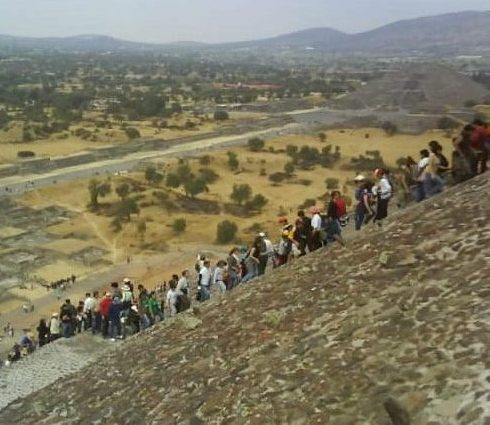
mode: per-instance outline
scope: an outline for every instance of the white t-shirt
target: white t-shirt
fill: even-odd
[[[378,193],[382,200],[383,199],[387,199],[391,198],[392,188],[386,176],[385,176],[380,179],[380,180],[377,185],[373,187],[373,193],[374,195],[378,195]]]
[[[95,304],[95,299],[92,297],[87,297],[84,302],[84,306],[83,310],[86,314],[87,313],[92,310]]]
[[[272,242],[268,239],[264,239],[264,241],[266,248],[266,252],[269,256],[270,255],[274,252],[274,248]]]
[[[426,172],[427,167],[429,163],[429,157],[424,157],[426,158],[422,158],[418,163],[418,171],[419,175],[418,180],[420,181],[424,179]]]
[[[189,289],[189,283],[187,278],[183,276],[179,279],[176,289],[176,290],[179,295],[182,294],[183,294],[183,290],[187,290],[188,293]]]
[[[202,286],[209,287],[211,282],[211,273],[209,269],[203,266],[200,270],[199,274],[201,275],[200,283]]]
[[[169,289],[167,293],[166,299],[168,304],[169,303],[171,306],[175,306],[177,298],[178,295],[176,291],[172,289]]]
[[[224,281],[224,269],[220,267],[216,267],[214,271],[213,282],[213,283],[222,282]]]
[[[313,230],[321,230],[322,220],[320,214],[314,214],[311,220],[311,225]]]

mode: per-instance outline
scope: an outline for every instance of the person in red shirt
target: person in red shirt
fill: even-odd
[[[109,323],[110,319],[109,318],[109,313],[112,303],[112,298],[110,293],[108,292],[101,301],[100,304],[100,313],[102,317],[102,334],[104,338],[108,337]]]
[[[473,123],[473,129],[471,135],[471,148],[475,151],[477,162],[477,173],[480,174],[487,170],[488,152],[488,140],[489,134],[487,124],[480,120],[476,119]]]

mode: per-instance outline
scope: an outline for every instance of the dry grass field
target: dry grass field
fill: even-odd
[[[275,232],[277,217],[281,211],[292,215],[305,199],[317,199],[326,192],[325,179],[331,177],[340,179],[339,189],[347,189],[349,196],[353,189],[348,185],[356,174],[352,171],[341,169],[352,157],[374,149],[380,150],[386,163],[393,166],[398,158],[404,155],[411,155],[416,159],[420,149],[426,147],[428,140],[437,139],[442,143],[446,153],[450,153],[451,143],[442,132],[436,131],[417,136],[397,135],[389,138],[379,129],[364,129],[360,130],[336,130],[327,132],[327,141],[324,145],[315,136],[287,136],[268,141],[264,152],[251,152],[245,147],[233,148],[240,160],[240,171],[234,173],[228,168],[226,150],[218,150],[210,153],[212,161],[208,168],[212,168],[219,176],[218,180],[209,186],[209,192],[197,196],[199,200],[218,204],[221,211],[217,214],[206,211],[206,204],[201,208],[198,201],[194,211],[184,208],[165,209],[153,195],[155,191],[168,193],[170,201],[185,198],[182,188],[170,190],[164,186],[156,187],[147,185],[142,172],[126,176],[113,176],[111,180],[114,188],[119,183],[125,181],[142,185],[144,190],[138,193],[141,212],[130,223],[124,224],[121,232],[115,234],[110,227],[111,218],[86,211],[88,179],[27,193],[22,200],[26,205],[40,207],[54,204],[82,213],[78,218],[49,229],[63,238],[82,238],[86,244],[94,243],[112,252],[114,260],[121,261],[128,255],[135,255],[155,247],[157,251],[165,246],[169,249],[186,244],[200,242],[209,244],[215,241],[217,223],[225,219],[236,221],[240,229],[240,239],[247,242],[250,237],[245,230],[258,223],[271,232]],[[342,157],[341,162],[333,170],[317,167],[311,170],[296,170],[292,178],[279,184],[272,184],[267,175],[282,171],[289,160],[285,153],[276,153],[291,145],[309,145],[321,149],[325,144],[340,145]],[[268,199],[268,204],[260,214],[248,216],[234,216],[226,211],[226,205],[231,203],[230,196],[234,184],[250,184],[254,194],[260,193]],[[179,235],[174,234],[171,225],[176,218],[185,218],[187,222],[186,231]],[[175,168],[177,163],[176,159],[160,163],[156,160],[157,166],[167,169]],[[104,204],[110,204],[118,201],[117,195],[113,192],[100,200]],[[189,158],[189,165],[196,174],[201,167],[197,158]],[[143,236],[136,231],[140,221],[145,221],[147,229]],[[300,180],[310,180],[310,185],[301,184]],[[268,151],[269,147],[274,147],[274,154]],[[369,133],[369,139],[364,138]]]
[[[18,151],[25,150],[34,152],[37,157],[52,157],[68,155],[109,146],[127,143],[128,139],[119,122],[107,120],[112,128],[97,128],[96,124],[97,120],[102,120],[102,114],[94,112],[85,113],[84,119],[81,123],[71,126],[69,131],[53,134],[49,137],[29,142],[23,142],[22,137],[24,125],[21,121],[13,121],[4,129],[0,131],[0,164],[8,164],[16,162]],[[242,120],[261,119],[264,114],[244,113],[239,112],[230,114],[230,120],[225,123],[216,122],[212,119],[196,118],[186,112],[161,121],[167,121],[167,128],[158,128],[153,121],[125,121],[124,124],[128,127],[135,127],[143,138],[172,139],[211,132],[223,125],[231,125]],[[89,131],[91,136],[85,138],[76,135],[76,131],[81,129]],[[196,127],[186,128],[187,122],[192,122]]]

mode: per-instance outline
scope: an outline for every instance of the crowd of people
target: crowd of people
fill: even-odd
[[[185,270],[150,291],[142,284],[135,284],[129,277],[120,282],[113,282],[101,297],[98,292],[88,293],[75,307],[68,298],[58,312],[54,312],[49,321],[41,319],[37,328],[39,347],[62,337],[69,338],[78,333],[88,331],[114,341],[139,332],[170,316],[178,314],[190,308],[192,302],[204,302],[213,297],[218,297],[265,274],[269,270],[286,265],[298,258],[333,243],[346,246],[342,233],[351,218],[347,211],[347,203],[339,190],[330,193],[324,207],[312,206],[307,211],[299,210],[292,221],[283,215],[278,221],[278,240],[274,244],[265,232],[259,232],[250,247],[233,247],[227,257],[213,262],[204,255],[198,255],[193,272]],[[487,126],[479,120],[465,127],[459,136],[453,140],[452,168],[439,142],[430,140],[427,149],[421,150],[419,162],[408,155],[398,171],[391,173],[386,169],[378,168],[374,170],[371,179],[359,173],[354,179],[355,186],[353,216],[355,229],[359,230],[371,222],[380,227],[388,215],[390,205],[394,199],[398,207],[403,208],[410,202],[421,202],[444,190],[447,185],[459,183],[487,170],[488,153],[490,149],[490,132]],[[33,350],[34,342],[24,335],[22,341],[15,345],[10,357],[14,360]]]

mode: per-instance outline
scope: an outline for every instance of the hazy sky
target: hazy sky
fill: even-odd
[[[163,42],[186,40],[211,42],[232,41],[262,38],[311,27],[328,26],[348,32],[359,32],[401,19],[465,10],[490,10],[490,0],[0,0],[0,34],[31,36],[65,36],[83,34],[105,34],[129,40]]]

